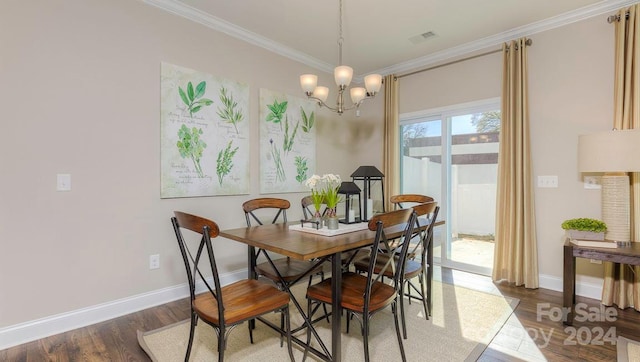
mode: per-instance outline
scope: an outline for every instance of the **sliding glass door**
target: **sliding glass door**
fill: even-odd
[[[434,256],[441,265],[483,274],[490,274],[493,261],[493,237],[495,233],[495,205],[500,122],[499,99],[478,102],[411,114],[401,115],[401,193],[414,193],[432,196],[441,206],[439,219],[446,221],[444,225],[436,228],[434,236]]]

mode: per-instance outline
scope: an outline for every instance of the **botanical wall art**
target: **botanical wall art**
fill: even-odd
[[[260,132],[260,193],[304,192],[309,190],[304,185],[305,180],[315,173],[316,146],[315,103],[306,99],[289,96],[281,93],[264,89],[260,89],[260,110],[259,114]]]
[[[161,198],[244,194],[249,194],[249,89],[246,85],[216,77],[209,74],[162,62],[161,67]]]

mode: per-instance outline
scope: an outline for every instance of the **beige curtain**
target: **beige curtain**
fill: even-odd
[[[638,14],[640,10],[640,5],[634,5],[629,8],[620,10],[617,15],[619,19],[615,24],[615,63],[614,98],[614,118],[613,127],[617,129],[635,129],[640,128],[640,71],[639,67],[640,55],[640,30]],[[626,308],[631,306],[640,311],[640,267],[607,262],[604,264],[605,274],[602,298],[602,303],[607,306],[616,305],[621,308]],[[631,192],[631,240],[640,241],[640,186],[640,173],[630,173],[632,187]],[[621,155],[621,157],[629,157],[629,155]]]
[[[384,109],[384,136],[383,159],[383,169],[382,171],[385,176],[385,195],[383,195],[386,207],[388,212],[390,203],[389,199],[391,195],[398,194],[400,189],[400,172],[399,168],[400,160],[400,150],[398,93],[398,83],[399,81],[395,75],[387,75],[384,79],[385,100]]]
[[[526,38],[503,45],[503,67],[502,114],[498,168],[495,248],[493,270],[493,281],[505,280],[518,286],[523,285],[527,288],[539,288],[534,204],[530,148],[527,84],[527,53]]]

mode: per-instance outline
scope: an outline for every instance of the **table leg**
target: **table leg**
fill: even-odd
[[[575,302],[575,273],[576,269],[575,262],[575,258],[573,254],[573,246],[569,244],[564,246],[564,259],[563,282],[563,306],[566,314],[563,321],[565,325],[572,325],[573,323]]]
[[[328,256],[315,261],[310,267],[309,269],[296,279],[288,283],[283,278],[270,257],[263,249],[262,251],[264,256],[277,276],[279,282],[279,286],[290,295],[290,300],[294,305],[304,320],[304,325],[295,329],[298,330],[308,328],[320,345],[322,351],[310,346],[309,345],[292,334],[291,339],[292,341],[304,347],[309,347],[309,351],[326,361],[332,361],[329,350],[321,339],[317,332],[313,327],[313,320],[311,320],[312,312],[307,315],[289,288],[301,280],[323,263],[330,258]],[[279,332],[284,335],[285,331],[280,327],[260,317],[257,318],[271,328]],[[253,260],[257,259],[257,257],[254,253]],[[342,277],[340,273],[337,273],[338,277]],[[317,319],[320,320],[325,318],[324,316]],[[250,323],[256,321],[251,319]]]
[[[251,246],[248,246],[248,279],[257,279],[257,276],[255,270],[256,265],[257,261],[257,257],[255,254],[255,247]]]
[[[427,249],[427,279],[426,283],[427,287],[427,305],[429,314],[433,313],[432,312],[432,291],[433,269],[433,233],[429,237]]]
[[[251,246],[248,246],[248,279],[257,279],[257,275],[255,271],[256,261],[257,258],[255,254],[255,247]],[[249,328],[251,329],[255,329],[255,319],[253,319],[249,321]]]
[[[331,278],[332,296],[332,361],[341,361],[341,319],[342,315],[341,304],[341,285],[342,273],[341,252],[338,252],[333,255],[332,262],[332,274]]]

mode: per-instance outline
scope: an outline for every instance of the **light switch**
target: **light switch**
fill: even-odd
[[[69,174],[57,174],[57,191],[70,191],[71,189],[71,175]]]

